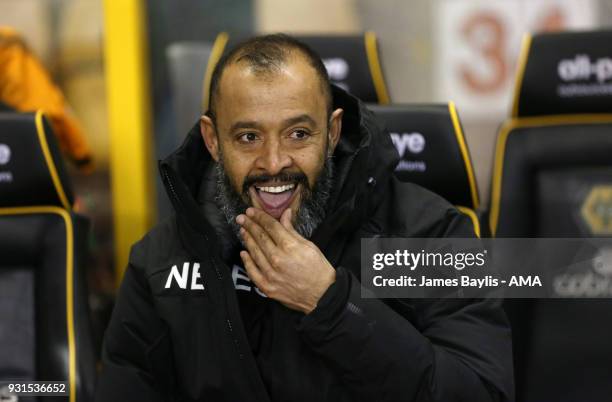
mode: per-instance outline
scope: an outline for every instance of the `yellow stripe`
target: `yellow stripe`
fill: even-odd
[[[202,92],[203,96],[202,101],[202,111],[208,111],[209,90],[210,82],[212,78],[212,74],[219,60],[222,56],[226,46],[229,39],[229,35],[225,32],[220,32],[217,36],[213,45],[206,69],[204,79]]]
[[[384,79],[378,53],[376,33],[369,31],[365,33],[365,45],[367,58],[371,76],[373,81],[379,104],[389,104],[390,100]]]
[[[481,235],[480,223],[476,214],[471,208],[469,208],[461,206],[456,206],[457,209],[462,213],[468,216],[472,221],[474,229],[475,234],[480,239]]]
[[[63,207],[67,210],[71,211],[71,206],[64,191],[47,143],[43,121],[44,114],[42,110],[36,111],[35,120],[36,128],[39,141],[49,172],[57,194]]]
[[[512,117],[518,117],[518,110],[519,106],[520,92],[523,80],[530,48],[531,46],[532,38],[529,33],[525,33],[523,37],[518,63],[518,67],[517,74],[515,81],[513,101]]]
[[[491,197],[490,202],[491,204],[489,220],[491,236],[495,238],[498,223],[501,192],[501,185],[503,170],[503,159],[507,137],[511,129],[509,125],[503,125],[496,142],[494,161],[493,174],[491,190]]]
[[[450,101],[448,105],[449,110],[455,133],[460,149],[464,163],[468,178],[473,208],[475,209],[479,208],[479,198],[477,185],[469,152],[466,143],[464,134],[461,127],[454,102]]]
[[[528,117],[522,117],[520,118],[507,120],[502,128],[505,126],[509,126],[513,129],[517,128],[546,126],[557,125],[595,124],[608,123],[612,122],[612,114],[585,114],[551,115]]]
[[[156,215],[152,145],[153,141],[151,115],[151,99],[149,87],[149,74],[150,70],[147,46],[145,0],[104,0],[105,58],[106,85],[108,104],[108,114],[111,150],[110,160],[115,256],[116,279],[118,285],[128,261],[130,246],[145,234],[154,221]]]
[[[0,208],[0,215],[44,214],[56,214],[63,218],[66,226],[66,316],[67,326],[69,373],[69,401],[74,402],[76,399],[76,352],[74,322],[74,308],[73,285],[74,268],[73,253],[74,244],[72,219],[67,211],[61,208],[53,206],[40,206],[38,207],[28,207]]]
[[[491,206],[489,219],[490,225],[491,235],[495,237],[499,220],[503,166],[503,160],[505,153],[505,149],[508,137],[514,130],[529,127],[541,127],[559,125],[593,124],[612,123],[612,114],[586,114],[584,115],[553,115],[537,117],[532,117],[516,119],[511,119],[505,122],[500,130],[497,140],[495,152],[490,202]]]

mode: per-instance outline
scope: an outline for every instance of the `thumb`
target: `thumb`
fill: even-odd
[[[291,233],[293,234],[297,234],[293,226],[292,219],[292,210],[289,208],[285,210],[281,216],[280,221],[283,227]]]

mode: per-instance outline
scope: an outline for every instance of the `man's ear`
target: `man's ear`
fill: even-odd
[[[217,162],[219,159],[219,149],[218,136],[214,125],[211,118],[206,115],[202,115],[200,119],[200,131],[206,146],[213,159]]]
[[[340,139],[341,134],[342,124],[343,109],[339,108],[332,112],[330,120],[329,138],[330,152],[332,154]]]

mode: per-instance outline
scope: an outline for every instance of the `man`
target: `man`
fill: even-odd
[[[135,400],[246,401],[507,401],[513,398],[510,332],[498,302],[454,300],[381,300],[360,298],[360,238],[376,236],[473,237],[472,224],[445,201],[413,184],[399,183],[392,174],[398,156],[390,140],[367,109],[357,99],[331,86],[322,62],[309,48],[286,35],[271,35],[252,39],[238,46],[220,60],[211,78],[209,109],[178,151],[161,163],[160,172],[177,213],[154,229],[134,247],[105,340],[102,372],[97,396],[99,401]]]

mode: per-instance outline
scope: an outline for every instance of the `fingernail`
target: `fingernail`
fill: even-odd
[[[246,215],[250,217],[254,215],[254,209],[250,207],[246,209]]]
[[[245,222],[245,218],[244,215],[238,215],[236,218],[236,222],[240,225],[241,225]]]

